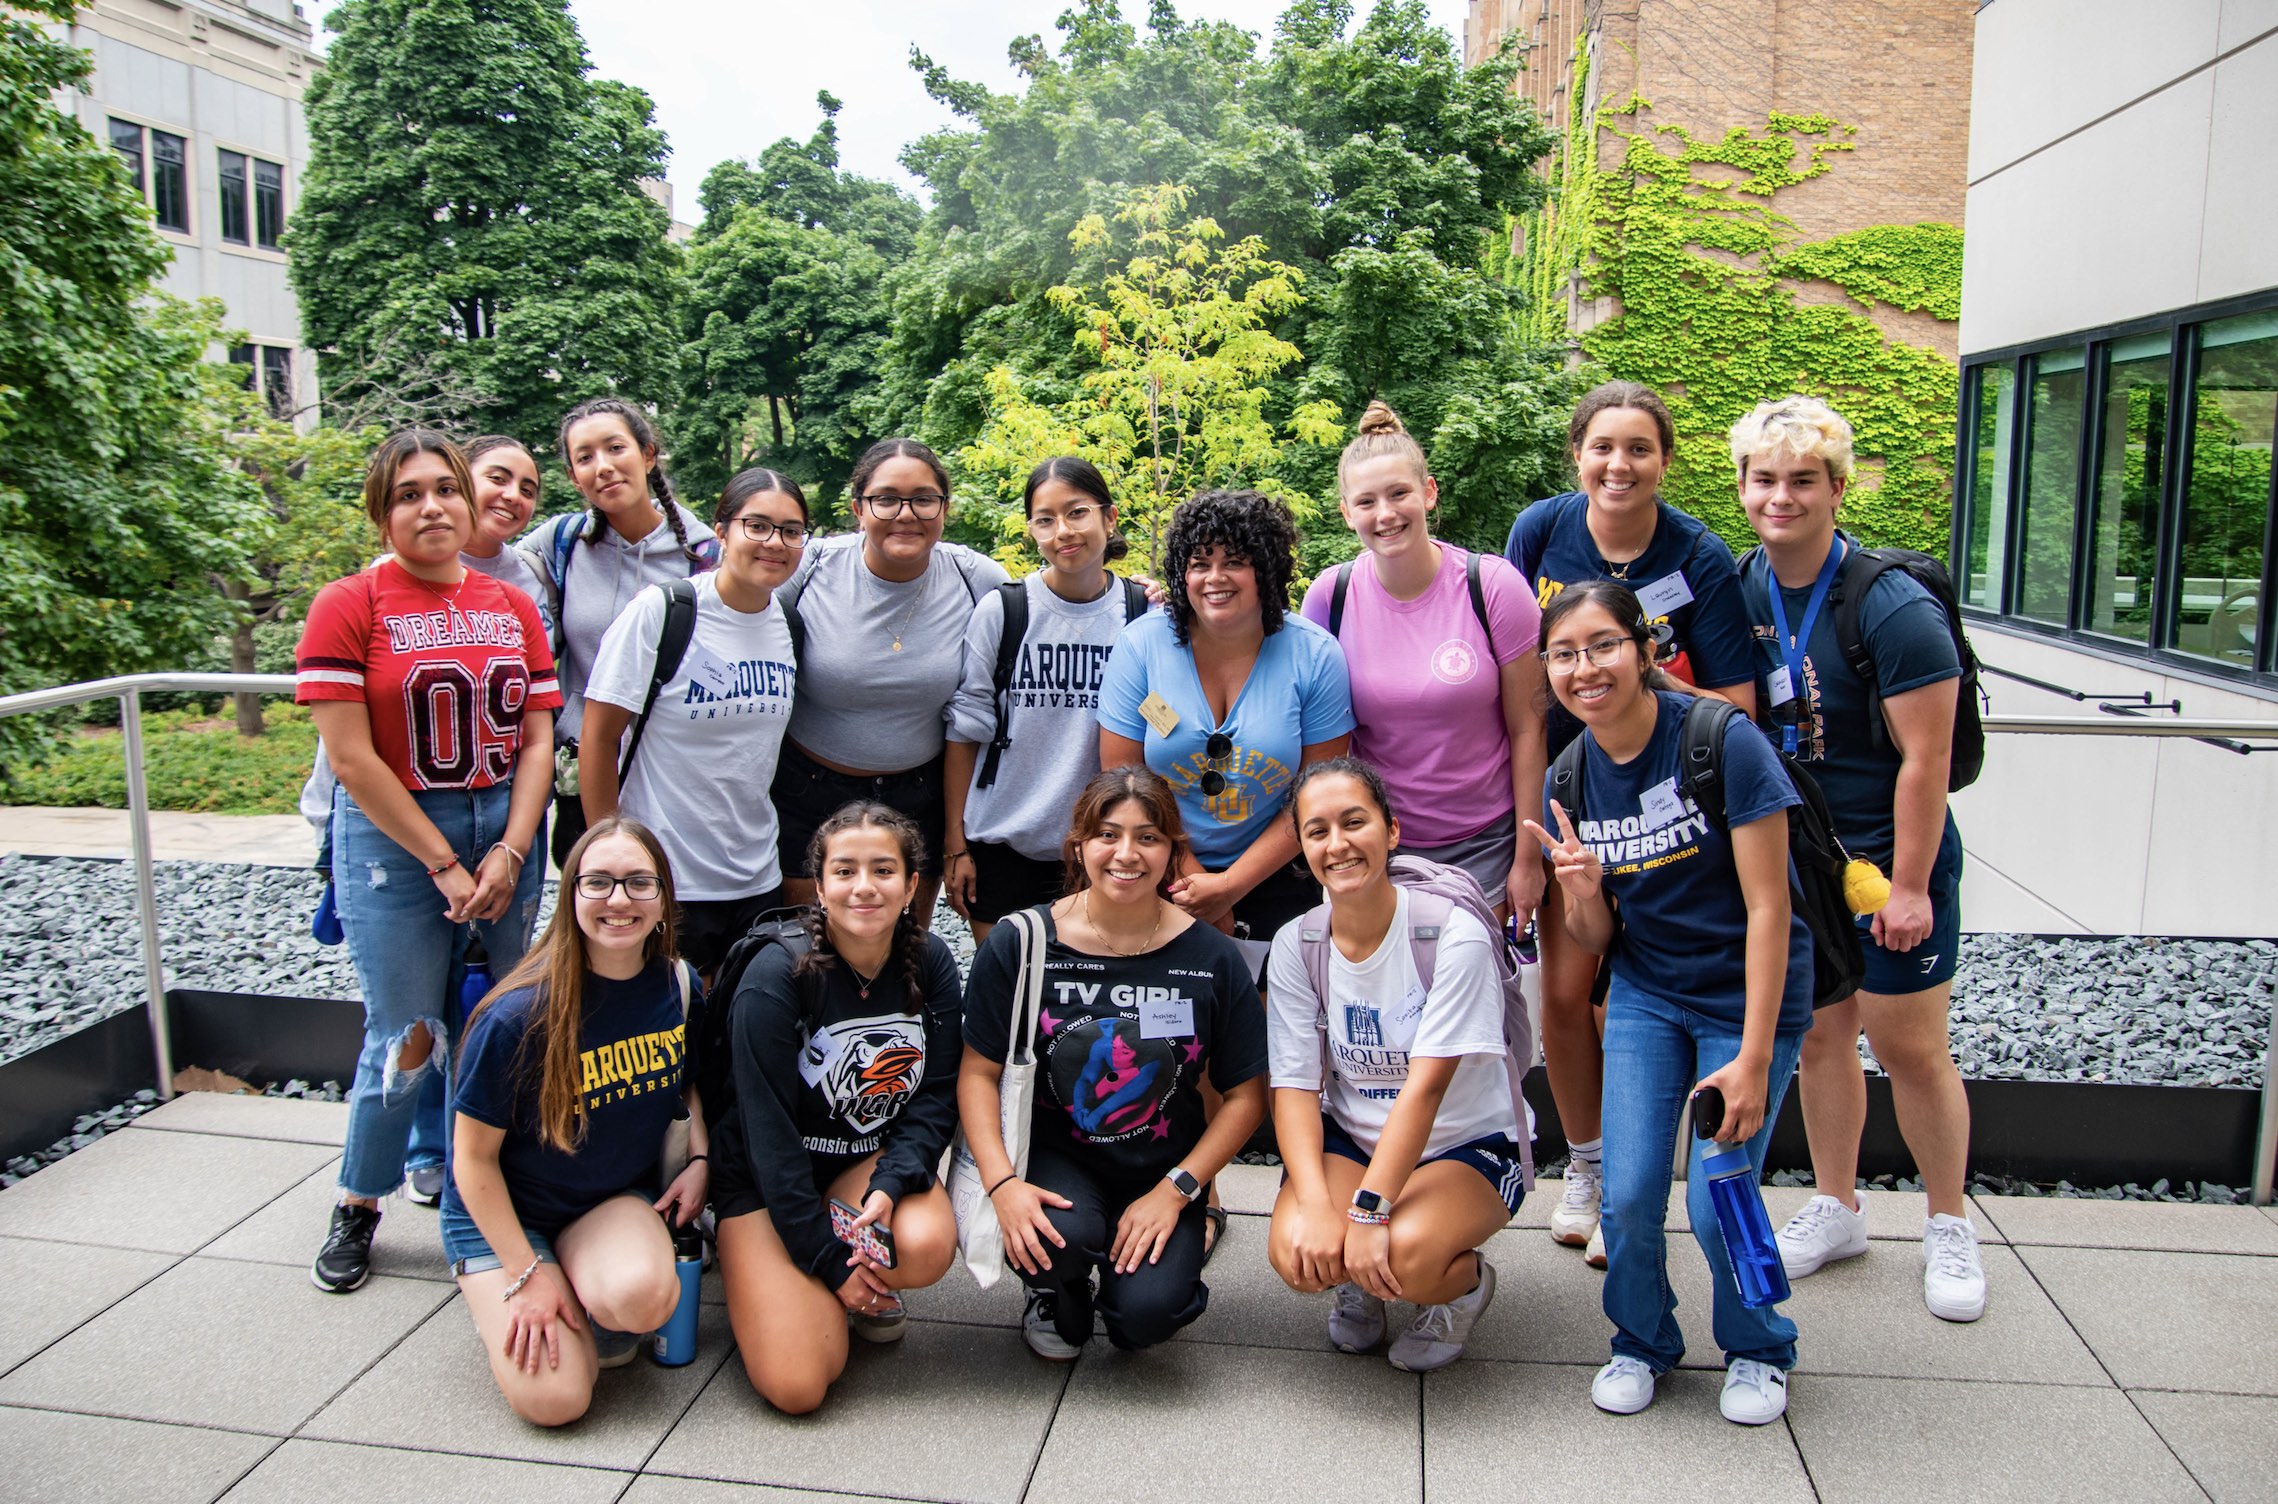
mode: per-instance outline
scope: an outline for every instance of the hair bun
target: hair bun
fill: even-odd
[[[1396,434],[1404,435],[1407,431],[1399,416],[1381,399],[1370,402],[1359,420],[1356,431],[1360,435]]]

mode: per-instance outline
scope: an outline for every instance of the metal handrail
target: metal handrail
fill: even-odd
[[[292,675],[153,673],[122,676],[0,697],[0,718],[116,697],[120,703],[136,884],[137,916],[144,956],[146,996],[161,1099],[171,1098],[173,1070],[158,930],[139,696],[145,691],[287,694],[296,686]],[[2278,721],[2180,720],[2155,721],[2116,717],[1985,716],[1984,731],[1996,734],[2278,739]],[[2270,1205],[2278,1169],[2278,1008],[2274,1008],[2272,1035],[2266,1049],[2251,1197],[2255,1205]]]

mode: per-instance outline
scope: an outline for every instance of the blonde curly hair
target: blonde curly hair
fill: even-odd
[[[1819,397],[1792,395],[1760,404],[1730,427],[1730,452],[1736,472],[1743,474],[1751,457],[1768,453],[1793,459],[1818,458],[1824,462],[1831,482],[1847,483],[1854,467],[1854,432],[1850,423]]]

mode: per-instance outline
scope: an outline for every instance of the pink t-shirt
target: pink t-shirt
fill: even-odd
[[[1501,704],[1499,668],[1537,649],[1541,616],[1532,591],[1516,568],[1498,556],[1482,556],[1481,582],[1493,633],[1492,649],[1469,601],[1463,551],[1441,542],[1442,564],[1430,588],[1413,601],[1396,601],[1379,584],[1373,556],[1365,552],[1352,563],[1340,637],[1350,677],[1354,715],[1353,753],[1377,767],[1387,782],[1406,845],[1439,847],[1479,834],[1513,817],[1509,745]],[[1334,570],[1317,577],[1306,594],[1301,613],[1326,629],[1329,623]]]

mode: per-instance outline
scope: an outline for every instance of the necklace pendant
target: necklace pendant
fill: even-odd
[[[892,651],[899,653],[902,649],[902,643],[898,638],[891,643]]]

